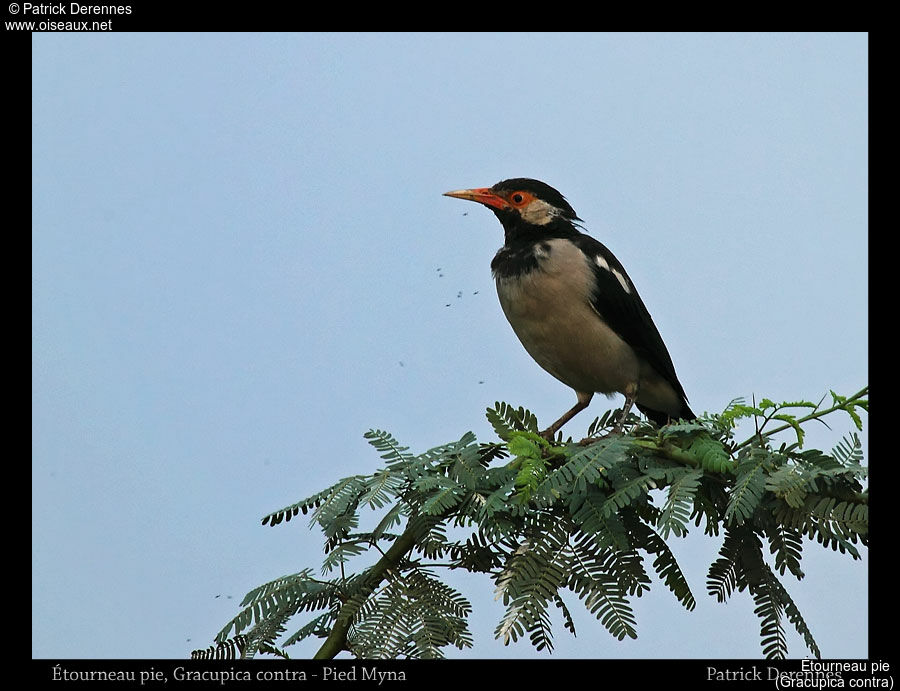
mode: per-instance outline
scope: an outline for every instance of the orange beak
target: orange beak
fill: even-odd
[[[496,194],[489,188],[474,188],[447,192],[443,195],[477,202],[487,206],[500,209],[509,208],[508,202],[502,197]]]

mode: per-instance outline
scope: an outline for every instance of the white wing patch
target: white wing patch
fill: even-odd
[[[597,254],[594,259],[595,263],[601,268],[612,273],[620,284],[625,292],[629,294],[632,292],[630,284],[628,280],[621,272],[616,269],[611,268],[609,264],[602,255]]]
[[[617,270],[613,269],[612,272],[617,279],[621,285],[624,291],[629,294],[631,293],[631,289],[630,285],[628,281],[622,273]]]

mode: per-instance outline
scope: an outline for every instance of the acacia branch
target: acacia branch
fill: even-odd
[[[796,424],[801,425],[806,422],[812,420],[817,420],[829,414],[838,410],[844,410],[848,411],[862,403],[864,398],[868,396],[868,385],[855,394],[829,408],[820,411],[816,410],[808,415],[797,419]],[[787,423],[779,427],[764,433],[759,433],[758,437],[761,439],[767,438],[787,429],[791,429],[794,425]],[[735,451],[751,443],[758,438],[756,434],[735,447]]]
[[[317,618],[294,636],[291,642],[312,634],[323,637],[312,659],[331,659],[346,651],[356,655],[365,655],[386,633],[371,625],[371,609],[386,606],[393,611],[416,604],[402,599],[382,600],[404,576],[404,570],[423,566],[459,568],[492,574],[498,582],[506,582],[500,575],[510,573],[509,555],[497,538],[479,537],[464,545],[457,543],[450,562],[413,560],[411,553],[426,540],[429,532],[436,526],[455,518],[458,525],[475,521],[473,509],[466,497],[479,498],[482,505],[488,498],[508,496],[509,472],[491,473],[486,470],[476,476],[473,486],[456,477],[449,469],[459,453],[457,446],[449,447],[438,462],[418,463],[400,468],[393,465],[378,473],[387,473],[389,482],[388,491],[414,513],[416,507],[427,501],[433,507],[448,484],[456,500],[436,515],[411,515],[401,534],[386,535],[380,528],[387,528],[392,521],[383,521],[379,526],[379,535],[394,541],[383,548],[373,534],[368,535],[369,547],[379,552],[373,565],[347,580],[342,562],[340,580],[326,582],[307,579],[340,590],[343,583],[347,590],[336,604],[333,591],[324,601],[317,591],[300,590],[290,604],[290,611],[328,604],[335,608],[326,617],[330,624],[322,625],[323,618]],[[769,449],[766,440],[777,433],[813,420],[821,422],[824,417],[837,410],[848,412],[857,424],[861,425],[858,409],[868,410],[868,386],[854,395],[845,398],[834,394],[834,405],[826,409],[819,409],[825,397],[816,404],[804,403],[783,406],[812,408],[808,415],[798,419],[792,415],[779,416],[790,422],[766,433],[765,426],[775,421],[773,416],[780,410],[779,405],[771,415],[760,414],[755,423],[762,423],[752,437],[736,445],[727,431],[734,426],[734,417],[746,417],[746,405],[729,417],[727,413],[712,419],[715,427],[705,430],[702,424],[672,429],[670,435],[660,431],[656,436],[626,436],[624,440],[633,445],[629,451],[623,443],[615,444],[613,460],[641,473],[657,469],[665,471],[676,465],[703,471],[703,476],[723,485],[722,489],[712,488],[706,481],[693,490],[695,509],[706,515],[708,534],[709,526],[728,520],[729,510],[722,502],[731,499],[736,479],[735,457],[739,449],[761,440],[764,445],[761,451],[772,456],[772,468],[779,468],[793,458],[796,463],[800,460],[790,453],[787,460],[782,453]],[[557,477],[553,489],[553,506],[521,502],[523,506],[510,513],[500,511],[496,505],[490,512],[478,515],[489,528],[493,521],[505,521],[504,539],[516,536],[531,536],[528,511],[535,515],[552,513],[558,528],[567,532],[569,547],[576,530],[569,508],[577,501],[582,501],[593,490],[584,486],[582,477],[585,464],[574,479],[564,475]],[[516,457],[505,466],[523,476],[544,478],[548,472],[562,466],[571,457],[571,444],[555,444],[531,438],[537,436],[523,429],[524,425],[518,418],[506,421],[498,416],[509,407],[498,406],[496,416],[499,421],[495,427],[507,442],[508,451]],[[729,551],[713,564],[723,563],[716,572],[729,583],[728,590],[750,588],[755,601],[759,583],[732,565],[753,556],[745,554],[746,549],[758,551],[765,542],[765,526],[756,519],[756,511],[768,511],[771,507],[763,502],[782,501],[781,495],[767,484],[764,488],[760,487],[759,496],[738,497],[735,501],[740,503],[740,525],[730,528],[745,530],[754,540]],[[454,600],[448,604],[444,602],[442,592],[439,588],[432,593],[427,605],[438,610],[435,621],[413,623],[417,631],[422,626],[428,640],[424,642],[406,638],[391,640],[392,654],[403,654],[410,650],[417,655],[432,654],[436,648],[452,643],[462,647],[472,643],[459,632],[466,633],[466,613]],[[848,540],[864,539],[867,532],[867,514],[863,511],[844,512],[831,518],[832,503],[814,513],[799,526],[788,525],[773,513],[776,524],[781,525],[786,536],[782,542],[769,538],[773,550],[781,549],[785,559],[791,558],[799,565],[800,555],[794,554],[790,535],[799,538],[808,530],[834,549],[843,548],[845,540],[833,536],[832,521],[846,526]],[[862,490],[856,478],[864,473],[856,466],[827,472],[825,486],[806,496],[819,506],[821,496],[855,504],[868,504],[868,492]],[[659,521],[656,513],[641,511],[633,496],[629,495],[625,504],[615,506],[615,511],[628,511],[627,516],[637,516],[636,520],[660,540],[653,529]],[[568,566],[586,583],[593,582],[595,565],[586,561],[589,555],[578,553]],[[657,545],[646,543],[646,534],[629,532],[624,538],[632,548],[643,549],[662,558],[664,541]],[[678,597],[680,592],[670,584],[670,571],[679,568],[673,556],[668,562],[657,560],[654,567]],[[480,449],[480,462],[486,468],[491,459],[507,456],[500,443]],[[546,605],[550,603],[549,597],[531,603],[536,615],[527,621],[543,630]],[[617,479],[610,475],[610,488],[624,491],[631,486],[628,472]],[[377,482],[374,476],[361,476],[359,493],[374,486],[384,487],[384,481]],[[782,656],[786,650],[783,642],[772,648],[771,639],[764,636],[765,651]],[[273,629],[257,641],[269,646],[278,632]],[[282,622],[280,609],[264,616],[278,626]],[[517,441],[516,436],[533,443],[512,448],[511,438]],[[440,483],[418,482],[420,478],[428,478],[435,475],[440,477]],[[618,578],[634,577],[627,563]],[[396,445],[387,433],[372,434],[380,439],[387,438],[393,449]],[[818,654],[815,642],[804,634],[811,652]],[[348,507],[347,515],[355,515],[359,505],[355,503]],[[547,548],[563,549],[557,541],[546,542]],[[269,601],[281,603],[279,593],[267,596]],[[792,491],[798,491],[798,484],[782,483]],[[232,622],[236,634],[244,618]],[[410,609],[410,616],[421,617],[422,613],[416,609]],[[793,605],[789,597],[777,606]],[[393,508],[387,517],[398,518]],[[804,517],[793,510],[788,516]],[[475,437],[467,438],[467,443],[472,444]],[[765,410],[773,407],[767,400]],[[495,566],[505,561],[506,565],[499,568]],[[307,507],[309,501],[296,506]],[[750,412],[760,413],[755,406]],[[327,534],[329,526],[322,524]],[[819,519],[826,522],[818,526]],[[404,482],[394,482],[393,477]],[[561,520],[567,525],[557,525]],[[368,534],[362,533],[356,540]],[[350,636],[351,626],[355,633]],[[342,518],[343,514],[332,519]]]
[[[376,564],[369,569],[365,581],[360,590],[368,598],[385,578],[390,570],[397,568],[401,560],[414,546],[419,532],[411,525],[412,518],[406,528],[405,532],[396,539],[392,545]],[[349,606],[345,604],[338,616],[331,632],[312,659],[332,659],[339,653],[347,648],[347,635],[353,619],[354,612],[343,612]]]

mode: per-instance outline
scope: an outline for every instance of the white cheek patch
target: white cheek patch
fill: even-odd
[[[521,216],[526,222],[537,225],[545,225],[551,222],[556,216],[560,215],[560,210],[544,201],[539,199],[535,199],[526,207],[520,211]]]
[[[622,273],[616,269],[612,269],[603,256],[598,254],[594,259],[595,263],[601,268],[612,273],[618,281],[626,293],[631,294],[631,287],[628,281]]]

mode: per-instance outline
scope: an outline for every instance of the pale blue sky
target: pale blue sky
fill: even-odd
[[[867,288],[868,44],[865,34],[365,34],[70,34],[33,35],[33,644],[34,657],[181,657],[209,644],[249,588],[321,562],[321,541],[303,520],[273,528],[259,526],[260,517],[351,474],[373,472],[381,460],[361,437],[368,428],[385,428],[418,452],[473,431],[482,441],[494,438],[482,412],[497,399],[529,407],[547,424],[575,402],[573,393],[537,367],[520,346],[499,309],[488,266],[503,233],[492,213],[441,193],[522,176],[541,178],[564,193],[589,230],[623,261],[664,337],[694,411],[720,410],[735,396],[817,400],[830,389],[849,395],[868,383]],[[743,592],[723,607],[706,595],[705,574],[720,545],[699,532],[674,545],[699,605],[687,614],[660,582],[636,604],[639,639],[618,643],[570,597],[579,633],[575,639],[557,621],[555,657],[755,657],[761,654],[752,600]],[[865,657],[868,647],[867,564],[806,543],[803,581],[783,579],[827,657]],[[486,578],[453,576],[473,604],[474,650],[449,656],[539,656],[526,640],[507,648],[492,639],[501,609]],[[809,444],[828,448],[851,428],[836,418],[833,431],[811,431]],[[612,403],[600,397],[567,428],[575,435]],[[791,655],[809,654],[792,631]],[[311,654],[316,642],[290,650],[297,658]]]

